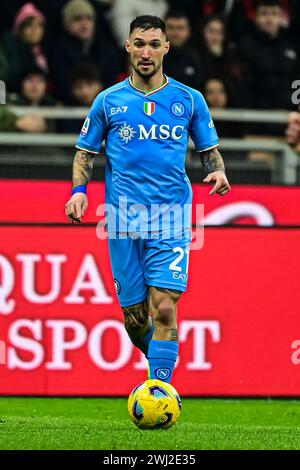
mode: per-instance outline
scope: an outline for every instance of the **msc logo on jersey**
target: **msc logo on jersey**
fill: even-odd
[[[138,127],[139,130],[138,135],[138,140],[166,140],[170,138],[175,140],[179,140],[183,138],[184,134],[184,126],[178,125],[172,127],[168,124],[163,124],[159,126],[156,124],[151,125],[147,129],[143,124],[139,124]],[[124,122],[120,128],[119,127],[118,133],[121,138],[126,144],[134,138],[137,133],[132,126]]]
[[[153,114],[155,110],[155,103],[153,102],[144,102],[144,113],[149,116]]]
[[[178,102],[174,102],[171,106],[171,111],[174,116],[178,116],[178,117],[182,116],[185,112],[185,107],[182,103]]]
[[[87,116],[82,127],[81,131],[81,135],[85,136],[87,133],[89,128],[90,122],[90,118],[88,117]]]
[[[139,124],[139,140],[149,140],[147,139],[155,140],[159,140],[157,139],[164,140],[169,139],[171,136],[175,140],[180,140],[183,136],[184,130],[184,126],[177,125],[172,127],[167,124],[163,124],[159,126],[156,124],[154,124],[147,130],[143,124]]]
[[[136,133],[136,131],[130,125],[125,122],[124,122],[122,126],[120,127],[118,132],[121,138],[126,144],[133,139],[133,138]]]
[[[210,128],[213,128],[214,126],[214,122],[212,120],[208,123],[208,127]]]

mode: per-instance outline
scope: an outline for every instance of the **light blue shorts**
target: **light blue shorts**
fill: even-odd
[[[148,239],[140,237],[135,239],[131,237],[123,238],[119,238],[119,234],[115,234],[118,238],[113,238],[109,237],[109,244],[110,258],[114,281],[119,301],[122,307],[124,307],[136,304],[146,299],[148,295],[149,286],[153,286],[163,288],[176,290],[184,292],[186,290],[188,278],[188,270],[189,250],[191,239],[190,229],[180,229],[173,238],[168,237],[162,232],[157,233],[157,238]]]

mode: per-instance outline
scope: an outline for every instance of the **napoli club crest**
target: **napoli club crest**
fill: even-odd
[[[157,378],[163,381],[168,379],[169,378],[171,374],[171,370],[168,368],[160,368],[155,370],[155,374]]]
[[[182,116],[185,112],[185,106],[180,102],[174,102],[171,106],[171,111],[173,115],[178,117]]]
[[[120,290],[121,292],[121,287],[119,281],[116,279],[114,279],[114,283],[116,291],[116,292],[119,296]]]

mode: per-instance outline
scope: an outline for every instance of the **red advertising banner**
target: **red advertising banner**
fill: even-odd
[[[107,241],[97,239],[94,226],[9,226],[1,225],[0,233],[0,394],[15,395],[127,395],[135,385],[146,379],[146,360],[131,344],[124,329],[121,311],[117,301],[109,265]],[[204,248],[191,252],[189,286],[179,303],[179,327],[180,355],[173,382],[182,396],[300,396],[300,327],[299,312],[300,300],[299,277],[300,254],[299,249],[300,229],[252,228],[206,228]]]
[[[196,204],[204,204],[205,225],[222,225],[226,224],[270,226],[283,225],[300,225],[300,187],[270,186],[260,186],[234,185],[230,193],[224,198],[218,195],[209,196],[209,186],[202,184],[193,184],[194,195],[193,204],[195,209]],[[47,222],[68,223],[64,209],[64,205],[70,197],[71,183],[62,181],[1,180],[1,195],[2,201],[0,221],[5,222]],[[97,207],[104,203],[104,182],[90,182],[88,188],[89,206],[83,221],[95,223],[99,221],[97,214]],[[193,223],[201,222],[194,209]]]

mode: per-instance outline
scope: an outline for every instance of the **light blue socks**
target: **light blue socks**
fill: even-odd
[[[150,379],[158,379],[166,382],[170,382],[173,374],[176,361],[178,356],[179,346],[177,341],[165,340],[157,340],[151,339],[150,342],[148,352],[148,358],[150,371],[149,376]]]

